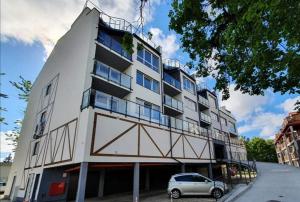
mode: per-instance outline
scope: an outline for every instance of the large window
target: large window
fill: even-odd
[[[211,119],[218,122],[219,121],[218,116],[216,113],[212,112],[211,113]]]
[[[221,117],[220,118],[221,124],[225,126],[227,126],[227,122],[225,118]]]
[[[214,97],[210,95],[209,94],[208,99],[211,107],[212,107],[216,109],[218,108],[217,102],[215,97]]]
[[[229,121],[228,124],[229,130],[233,132],[236,132],[235,124]]]
[[[185,77],[183,77],[183,85],[184,89],[192,93],[193,94],[195,94],[195,84],[191,81]]]
[[[159,82],[146,75],[139,71],[137,71],[137,75],[136,80],[137,84],[138,84],[145,87],[146,88],[155,92],[159,94],[160,92],[160,86]]]
[[[184,102],[185,106],[190,109],[194,111],[197,111],[196,102],[195,102],[192,100],[186,97],[183,98],[185,99]]]
[[[137,60],[141,62],[150,68],[156,71],[157,72],[159,72],[159,58],[155,55],[153,54],[149,51],[140,45],[139,45],[140,47],[137,54]]]
[[[138,98],[136,98],[136,102],[138,105],[137,104],[136,108],[137,106],[136,111],[140,116],[150,117],[159,120],[160,108],[159,106],[154,104]]]

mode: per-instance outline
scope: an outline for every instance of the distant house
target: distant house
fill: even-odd
[[[281,164],[285,164],[292,165],[298,167],[300,167],[300,157],[299,159],[300,153],[300,112],[291,112],[284,120],[282,126],[279,132],[276,136],[275,141],[275,146],[279,163]]]

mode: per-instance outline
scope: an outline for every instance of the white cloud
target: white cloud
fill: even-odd
[[[298,96],[298,97],[286,99],[284,102],[279,105],[278,106],[278,107],[283,109],[286,113],[288,113],[292,111],[296,111],[294,110],[295,106],[295,102],[296,104],[297,100],[300,100],[300,96]]]
[[[150,30],[149,30],[153,35],[152,39],[156,44],[161,46],[162,48],[162,55],[164,59],[171,58],[179,48],[179,46],[176,42],[176,36],[175,34],[165,35],[162,30],[161,30],[158,28],[150,28]]]
[[[35,42],[40,42],[45,49],[47,57],[49,55],[58,39],[69,29],[72,23],[80,13],[84,7],[85,0],[53,0],[49,1],[43,0],[8,0],[6,1],[1,1],[1,40],[5,41],[13,39],[29,44],[33,44]],[[96,4],[100,5],[100,9],[113,16],[124,18],[130,22],[137,20],[139,11],[138,8],[138,1],[134,0],[93,0]],[[145,22],[149,22],[153,18],[154,8],[161,1],[155,0],[151,2],[151,11],[148,3],[145,9]]]
[[[238,128],[239,133],[245,133],[256,130],[260,131],[257,135],[262,136],[260,137],[268,138],[272,137],[276,134],[280,127],[282,123],[285,116],[285,115],[286,114],[282,113],[261,112],[253,116],[252,116],[248,122],[244,125]]]
[[[12,142],[8,140],[6,140],[6,136],[5,133],[12,133],[12,131],[9,131],[3,132],[1,130],[0,135],[0,152],[3,153],[11,153],[13,149],[13,146],[11,144]]]
[[[234,91],[234,85],[232,84],[229,86],[230,98],[227,100],[220,101],[221,105],[224,105],[227,109],[231,111],[239,121],[246,120],[250,119],[253,114],[257,111],[262,111],[262,107],[268,103],[272,98],[271,99],[272,96],[268,93],[267,92],[265,96],[251,96],[248,94],[243,94],[242,92],[238,91]],[[219,96],[221,99],[221,94]]]

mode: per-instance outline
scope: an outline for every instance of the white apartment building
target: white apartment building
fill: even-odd
[[[87,198],[100,197],[116,193],[133,191],[133,201],[139,201],[139,192],[144,190],[165,189],[170,176],[183,170],[199,172],[213,177],[212,169],[214,165],[240,159],[245,160],[246,152],[244,145],[239,141],[235,120],[229,111],[218,106],[216,95],[207,89],[198,88],[194,77],[183,71],[175,60],[162,60],[161,48],[136,32],[135,28],[125,20],[109,16],[95,8],[86,7],[72,25],[70,30],[59,40],[33,85],[29,100],[18,146],[7,184],[6,196],[15,201],[83,201]],[[133,37],[134,53],[130,54],[122,48],[122,39],[128,34]]]

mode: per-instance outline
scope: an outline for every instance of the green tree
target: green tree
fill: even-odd
[[[229,83],[236,83],[235,90],[252,95],[263,95],[265,89],[271,88],[274,92],[289,93],[300,93],[300,11],[300,5],[299,0],[232,0],[228,1],[220,0],[174,0],[171,9],[169,13],[170,21],[169,27],[180,35],[181,45],[184,51],[188,53],[191,60],[188,64],[191,68],[196,68],[198,76],[206,76],[211,75],[216,81],[215,89],[222,91],[224,100],[229,98]]]
[[[32,87],[32,82],[23,78],[24,77],[20,76],[20,81],[16,82],[10,81],[10,82],[14,88],[15,87],[19,92],[17,97],[21,100],[23,100],[27,103],[29,99],[29,95]],[[13,145],[14,147],[13,152],[15,152],[20,134],[22,125],[22,120],[16,120],[14,123],[15,125],[12,131],[8,133],[9,132],[5,133],[6,137],[6,140],[8,140],[10,145]]]
[[[276,152],[273,140],[266,140],[262,138],[256,137],[255,137],[251,139],[244,139],[247,152],[247,155],[248,159],[256,159],[257,161],[270,162],[277,162],[277,159]]]

